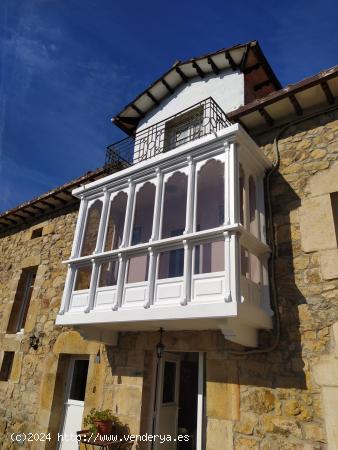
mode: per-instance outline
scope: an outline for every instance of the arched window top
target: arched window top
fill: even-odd
[[[185,171],[178,170],[176,171],[169,175],[170,176],[166,179],[165,184],[171,184],[176,185],[184,183],[187,177],[187,175],[185,172]]]
[[[135,199],[135,208],[134,215],[133,228],[131,240],[131,244],[134,245],[141,243],[147,242],[150,240],[152,233],[152,228],[154,209],[156,187],[153,183],[148,181],[143,184],[138,190]]]
[[[141,192],[146,192],[156,188],[155,183],[154,181],[147,181],[145,182],[140,184],[136,186],[136,191],[137,195]]]
[[[126,210],[128,195],[126,192],[122,191],[114,195],[111,200],[105,241],[104,251],[112,250],[118,248],[122,243],[124,227]]]
[[[211,158],[201,166],[197,178],[197,195],[196,218],[196,231],[200,231],[217,227],[224,224],[224,163],[218,159]]]
[[[103,202],[99,198],[92,203],[88,207],[86,223],[84,232],[83,237],[81,253],[81,256],[89,255],[93,253],[95,249],[96,245],[98,231],[101,217]]]
[[[214,157],[216,158],[211,158],[207,160],[201,165],[199,169],[199,173],[204,173],[202,172],[210,171],[214,172],[215,171],[224,178],[224,163],[220,158]]]
[[[184,231],[186,223],[186,214],[187,192],[188,178],[186,174],[179,171],[177,171],[169,176],[164,185],[162,220],[162,233],[161,231],[162,238],[166,238],[174,236],[182,235]]]
[[[114,193],[112,194],[110,202],[111,204],[119,202],[124,202],[128,197],[128,196],[127,192],[123,191],[118,191],[120,192]]]

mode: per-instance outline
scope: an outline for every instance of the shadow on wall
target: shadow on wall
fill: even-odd
[[[273,230],[276,246],[275,268],[276,292],[280,317],[280,339],[278,347],[271,352],[242,357],[237,359],[238,375],[238,382],[242,385],[251,385],[272,388],[286,388],[303,389],[307,388],[302,351],[299,313],[298,306],[307,302],[297,286],[294,265],[294,259],[301,250],[301,246],[299,234],[291,224],[290,219],[301,205],[301,201],[299,197],[280,173],[276,173],[271,180],[271,197],[273,212]],[[260,331],[259,348],[266,348],[273,344],[275,339],[275,331],[276,323],[273,331]]]

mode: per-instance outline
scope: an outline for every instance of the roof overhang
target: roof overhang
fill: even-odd
[[[227,114],[228,119],[233,122],[239,122],[248,131],[254,130],[258,132],[270,129],[274,126],[278,126],[284,123],[292,121],[314,110],[331,107],[337,102],[338,94],[338,66],[321,72],[316,75],[305,79],[295,84],[291,84],[262,98],[258,99]]]
[[[192,79],[198,77],[203,78],[212,73],[216,75],[223,71],[228,70],[239,71],[245,74],[249,74],[254,71],[258,71],[258,90],[266,85],[267,82],[271,84],[273,90],[280,89],[281,85],[265,57],[257,41],[252,41],[245,44],[237,45],[182,62],[175,62],[171,68],[131,102],[119,113],[111,119],[120,128],[129,135],[133,135],[141,119],[154,108],[160,105],[163,100],[174,93],[176,89],[188,82]]]
[[[30,201],[24,203],[12,209],[5,212],[0,215],[0,233],[5,232],[15,227],[18,227],[29,221],[35,221],[46,214],[55,212],[60,209],[70,206],[71,204],[78,203],[78,199],[72,195],[72,190],[75,188],[102,177],[106,174],[104,168],[101,168],[94,171],[86,173],[86,174],[76,179],[50,191]]]

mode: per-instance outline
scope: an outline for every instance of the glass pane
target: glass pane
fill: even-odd
[[[240,248],[241,266],[241,275],[245,277],[248,277],[249,275],[249,256],[248,252],[245,248],[241,246]]]
[[[89,266],[87,266],[81,267],[77,269],[75,282],[74,291],[83,290],[89,289],[90,285],[90,281],[92,268],[90,264]]]
[[[262,282],[261,281],[261,266],[259,258],[255,255],[250,253],[249,255],[250,271],[250,278],[253,282],[258,283]]]
[[[167,122],[165,128],[165,141],[164,145],[166,150],[176,147],[199,137],[202,135],[203,113],[203,106],[201,106],[182,114]]]
[[[175,402],[176,380],[176,362],[170,361],[165,361],[163,381],[163,390],[162,403],[171,403]]]
[[[111,202],[110,206],[110,210],[108,218],[108,224],[106,237],[104,251],[112,250],[118,248],[122,243],[125,219],[126,210],[128,195],[124,192],[120,192]]]
[[[207,273],[225,271],[224,252],[224,240],[215,241],[201,244],[195,246],[194,251],[195,261],[195,265],[194,274],[200,274]]]
[[[136,196],[136,203],[134,215],[134,219],[132,237],[132,246],[140,243],[148,242],[151,236],[152,232],[153,215],[154,211],[155,193],[156,189],[153,183],[147,182],[141,188],[138,192]]]
[[[18,285],[14,301],[11,312],[10,318],[7,329],[7,333],[16,333],[24,328],[34,286],[37,271],[37,267],[33,267],[31,268],[23,269]]]
[[[70,393],[69,398],[73,400],[84,401],[85,397],[86,383],[87,382],[88,366],[89,360],[75,360]]]
[[[183,276],[184,262],[184,251],[183,247],[178,249],[175,249],[168,251],[160,253],[159,257],[158,274],[158,279],[163,279]]]
[[[142,282],[147,281],[148,277],[148,255],[141,255],[135,256],[130,258],[129,260],[127,278],[127,283],[131,283]]]
[[[196,230],[200,231],[217,227],[224,224],[224,163],[213,159],[205,163],[201,168],[198,174],[197,187]]]
[[[252,176],[250,176],[249,181],[249,195],[250,223],[250,230],[256,237],[258,234],[258,229],[256,215],[256,186]]]
[[[162,220],[162,238],[166,238],[182,234],[185,228],[186,218],[187,187],[187,175],[180,172],[176,172],[166,181],[164,188],[163,213]]]
[[[118,269],[119,265],[118,260],[112,260],[101,264],[100,270],[99,287],[114,286],[117,284],[118,273]]]
[[[81,256],[89,255],[93,253],[95,249],[96,245],[97,237],[100,221],[102,209],[102,200],[96,200],[89,208],[87,214],[87,219],[84,232],[82,245]]]

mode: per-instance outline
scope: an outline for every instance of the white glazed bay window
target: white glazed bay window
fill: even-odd
[[[257,342],[257,329],[271,327],[271,312],[269,304],[267,262],[270,250],[265,241],[265,227],[263,185],[264,174],[269,164],[251,139],[235,125],[210,136],[201,138],[114,174],[76,190],[75,194],[82,198],[71,257],[67,262],[69,267],[62,304],[56,323],[85,327],[132,331],[157,329],[161,326],[167,329],[220,329],[226,338],[245,345],[255,346]]]

